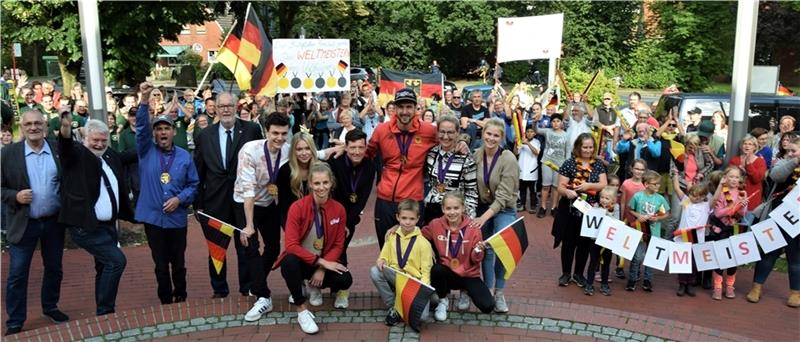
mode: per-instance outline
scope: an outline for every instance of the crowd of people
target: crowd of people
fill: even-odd
[[[563,109],[544,95],[536,100],[497,87],[487,99],[475,91],[463,103],[460,91],[447,91],[429,104],[409,88],[397,90],[392,101],[382,106],[371,84],[354,82],[351,92],[249,97],[187,89],[179,96],[144,83],[117,103],[110,91],[107,121],[89,119],[84,93],[78,84],[66,98],[49,83],[22,88],[19,123],[22,140],[12,143],[11,129],[3,128],[2,201],[11,261],[6,287],[7,335],[20,332],[26,319],[28,276],[35,248],[40,243],[44,268],[41,305],[44,316],[59,324],[70,318],[58,309],[65,230],[76,244],[94,256],[96,315],[113,313],[126,258],[119,244],[118,219],[143,224],[154,264],[158,298],[163,305],[187,301],[185,256],[189,215],[203,213],[242,229],[233,232],[239,294],[256,298],[243,319],[254,322],[273,309],[268,273],[279,268],[304,333],[318,332],[311,307],[323,304],[322,289],[330,289],[336,309],[348,309],[352,278],[346,253],[371,194],[376,193],[373,223],[380,253],[369,275],[387,308],[386,325],[401,322],[395,307],[395,275],[399,270],[433,287],[433,320],[446,321],[451,290],[460,290],[455,307],[466,311],[472,302],[482,313],[510,311],[504,293],[506,271],[484,240],[512,223],[524,211],[539,218],[552,214],[554,247],[560,248],[562,271],[557,286],[578,285],[586,295],[594,295],[594,282],[600,282],[599,293],[611,296],[610,278],[626,279],[626,291],[654,291],[653,269],[641,266],[650,237],[671,238],[689,215],[709,215],[706,228],[692,231],[694,242],[719,240],[743,232],[783,199],[800,178],[800,143],[794,116],[779,117],[778,131],[758,126],[736,146],[725,146],[725,114],[720,112],[704,122],[699,109],[690,109],[684,122],[675,110],[657,119],[636,92],[630,95],[627,108],[613,108],[613,95],[607,93],[595,109],[582,94],[572,95]],[[641,231],[645,237],[628,263],[579,234],[583,213],[572,205],[578,198]],[[746,300],[758,303],[762,286],[780,254],[787,254],[791,293],[786,304],[800,307],[800,238],[784,234],[788,246],[764,255],[756,265],[753,287]],[[712,299],[735,298],[736,268],[678,276],[677,296],[696,296],[695,286],[710,289]],[[214,299],[229,296],[226,261],[219,273],[210,255],[207,268]],[[676,142],[686,147],[678,156],[671,147]],[[513,116],[523,117],[524,125],[514,124]]]

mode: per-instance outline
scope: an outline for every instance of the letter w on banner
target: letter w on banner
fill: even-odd
[[[603,222],[605,217],[606,210],[602,208],[591,208],[584,216],[582,220],[582,225],[581,229],[580,236],[596,239],[599,231],[599,229]]]

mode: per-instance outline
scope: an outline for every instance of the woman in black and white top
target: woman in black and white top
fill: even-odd
[[[425,224],[443,215],[441,205],[445,192],[454,191],[463,193],[465,198],[466,213],[471,217],[475,217],[475,212],[478,201],[476,164],[472,156],[465,154],[459,154],[456,150],[459,132],[459,120],[453,115],[443,115],[437,121],[437,127],[439,144],[433,147],[428,153],[426,159],[426,188],[430,189],[424,198],[425,206],[423,220]]]

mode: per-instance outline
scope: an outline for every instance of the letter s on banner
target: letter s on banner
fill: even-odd
[[[760,254],[757,249],[755,237],[752,231],[731,236],[729,240],[733,249],[734,256],[736,260],[736,265],[741,265],[761,260]]]

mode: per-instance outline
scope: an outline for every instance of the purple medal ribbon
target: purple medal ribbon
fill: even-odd
[[[314,222],[316,231],[316,235],[317,239],[321,239],[324,235],[324,232],[323,227],[321,223],[321,219],[320,218],[321,214],[317,205],[315,204],[313,205],[314,215]]]
[[[448,247],[450,254],[451,258],[456,258],[459,253],[460,250],[463,243],[464,237],[464,232],[465,228],[463,228],[459,230],[459,236],[455,243],[454,249],[450,237],[451,234],[448,234]]]
[[[407,246],[405,253],[402,252],[401,245],[401,238],[398,232],[396,235],[396,248],[399,266],[401,269],[404,268],[408,261],[410,254],[411,250],[412,250],[416,240],[417,236],[412,237]]]
[[[363,168],[358,168],[358,169],[357,173],[351,162],[349,158],[350,157],[345,157],[345,162],[349,169],[350,169],[354,172],[353,173],[350,180],[350,185],[351,193],[355,193],[356,192],[356,188],[358,184],[362,174],[363,170]]]
[[[275,163],[275,165],[273,166],[270,153],[269,154],[268,145],[266,141],[263,147],[264,151],[270,184],[275,184],[277,181],[277,175],[281,158],[281,150],[279,149]]]
[[[400,151],[400,155],[407,158],[409,149],[412,141],[413,141],[413,136],[406,132],[395,134],[396,140]]]
[[[445,179],[446,173],[449,169],[454,159],[455,153],[451,154],[447,161],[446,165],[443,167],[442,155],[439,155],[438,166],[438,172],[437,177],[440,184],[444,184],[445,183]]]
[[[498,146],[498,149],[494,155],[490,166],[487,171],[487,160],[485,150],[483,156],[483,163],[484,183],[488,189],[491,175],[498,159],[502,151]]]
[[[174,161],[176,154],[174,147],[173,148],[170,152],[166,152],[166,153],[162,151],[159,155],[160,157],[160,164],[162,173],[168,173]],[[169,156],[167,160],[164,159],[167,154]]]

